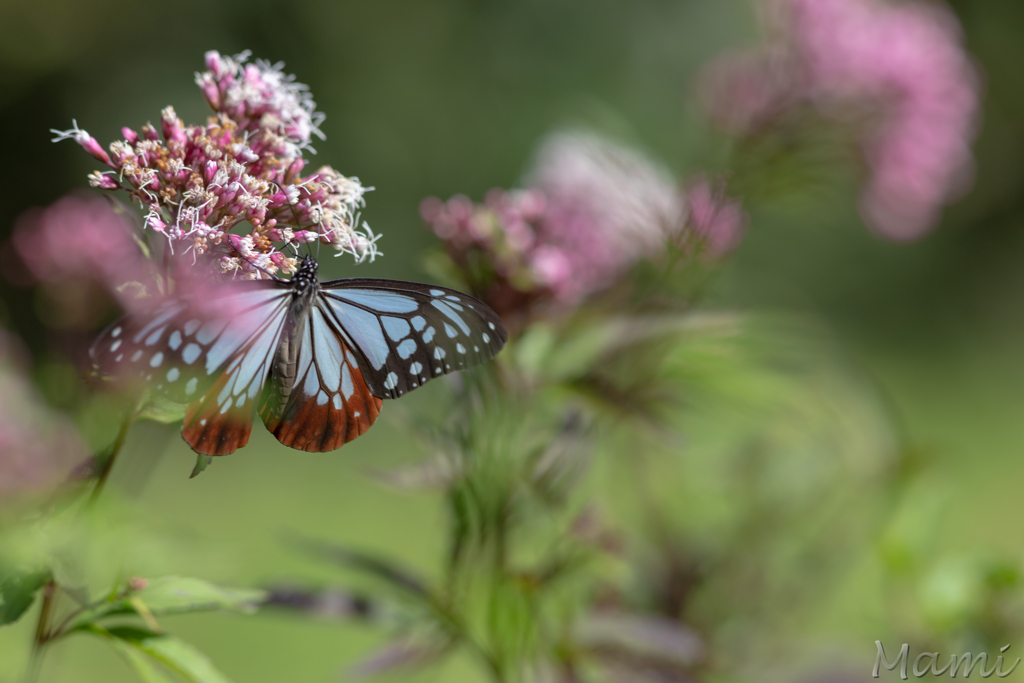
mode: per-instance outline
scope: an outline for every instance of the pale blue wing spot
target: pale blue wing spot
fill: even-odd
[[[235,402],[235,407],[240,407],[245,403],[247,399],[246,394],[245,396],[244,394],[239,396]]]
[[[344,395],[346,399],[351,398],[354,392],[354,384],[348,363],[342,366],[342,372],[341,391]]]
[[[442,360],[446,355],[446,351],[440,347],[436,347],[434,353],[434,358],[437,360]]]
[[[137,349],[130,358],[131,362],[136,362],[141,358],[142,354],[143,353],[141,349]]]
[[[201,323],[198,319],[192,319],[185,323],[184,330],[186,336],[192,336],[199,327],[200,327]]]
[[[450,300],[444,303],[454,309],[461,312],[465,311],[464,307],[459,304],[452,301],[453,297],[445,297]]]
[[[186,385],[185,390],[186,395],[192,395],[196,391],[198,383],[198,379],[194,377],[188,381]]]
[[[457,342],[456,347],[457,351],[461,354],[465,354],[466,352],[466,347],[462,345],[464,344],[458,343]]]
[[[146,338],[145,343],[146,346],[152,346],[156,344],[159,340],[166,328],[166,325],[160,327],[154,331]]]
[[[218,395],[216,403],[219,405],[227,402],[230,406],[230,397],[232,393],[234,383],[237,378],[237,371],[232,373],[219,394]]]
[[[260,368],[259,374],[251,383],[247,395],[250,400],[254,398],[259,392],[262,387],[266,374],[266,362]]]
[[[390,372],[387,377],[384,383],[384,387],[389,390],[394,389],[397,384],[398,380],[398,376],[395,372]]]
[[[113,352],[117,350],[121,345],[122,344],[122,340],[116,340],[110,347],[110,351]]]
[[[197,341],[202,345],[206,345],[213,341],[224,329],[227,325],[228,321],[225,319],[217,319],[206,322],[200,327],[195,336]]]
[[[152,357],[150,361],[150,366],[154,368],[159,367],[163,361],[164,356],[162,352],[156,352]]]
[[[410,321],[414,329],[419,332],[423,330],[426,325],[426,321],[424,317],[420,316],[414,316]]]
[[[446,294],[445,290],[431,289],[430,294],[434,296],[442,296]]]
[[[333,393],[337,391],[341,380],[340,373],[341,367],[344,362],[344,355],[339,341],[332,331],[328,328],[322,312],[318,309],[313,309],[312,320],[313,340],[319,369],[324,387]]]
[[[181,305],[170,306],[170,307],[152,320],[137,333],[133,339],[134,343],[138,343],[144,338],[148,336],[155,328],[163,326],[174,316],[183,311],[185,307]]]
[[[312,361],[312,343],[311,338],[312,334],[311,323],[307,323],[303,332],[301,344],[298,359],[298,371],[292,388],[297,386],[304,379]]]
[[[482,333],[482,338],[485,343],[489,343],[490,342],[490,338],[488,334],[486,333]]]
[[[317,405],[325,405],[328,401],[328,396],[325,392],[321,390],[317,395],[317,400],[316,398]]]
[[[380,370],[385,364],[390,350],[376,316],[364,310],[351,305],[331,300],[331,306],[336,313],[345,330],[365,356],[374,369]]]
[[[407,359],[417,350],[417,343],[412,339],[407,339],[397,346],[397,352],[402,359]]]
[[[447,317],[457,324],[464,334],[469,335],[470,333],[470,329],[459,315],[452,309],[451,305],[443,301],[435,300],[431,300],[431,305],[438,309]]]
[[[409,335],[411,329],[409,324],[405,319],[382,316],[381,321],[389,338],[396,342],[400,341]]]
[[[492,322],[488,322],[488,324],[489,328],[493,331],[496,329],[494,323]]]
[[[416,300],[410,297],[392,292],[386,292],[362,289],[343,289],[341,290],[331,290],[330,296],[338,297],[381,313],[409,313],[417,310],[419,306]]]
[[[111,332],[111,337],[114,338],[118,337],[121,333],[123,329],[119,326],[114,328]]]
[[[445,332],[449,338],[455,338],[458,334],[457,330],[446,322],[444,324]]]
[[[171,368],[166,374],[166,378],[168,382],[173,382],[177,380],[180,376],[180,372],[178,368]]]
[[[318,377],[311,367],[306,375],[303,390],[304,394],[308,396],[312,396],[317,392],[319,385]]]
[[[427,328],[427,329],[422,336],[424,343],[430,344],[435,334],[435,328],[432,326]]]
[[[187,364],[191,364],[197,360],[200,355],[202,350],[200,346],[194,343],[189,343],[184,349],[182,353],[182,359]]]
[[[280,323],[268,325],[260,334],[246,353],[238,369],[239,377],[239,386],[237,391],[241,392],[245,387],[255,386],[257,391],[262,384],[261,370],[266,366],[268,359],[271,355],[280,333]],[[251,387],[250,391],[255,395]]]
[[[231,402],[229,401],[222,405],[220,412],[220,414],[224,414],[229,410],[231,406]]]
[[[176,351],[180,346],[182,342],[182,336],[180,332],[176,330],[169,336],[168,342],[168,346],[172,351]]]
[[[342,405],[341,394],[334,394],[332,398],[332,404],[336,410],[342,410]]]
[[[437,367],[435,367],[435,374],[439,374],[443,371],[442,370],[439,366]]]
[[[423,367],[421,363],[416,361],[411,364],[409,369],[410,373],[415,375],[420,373]]]

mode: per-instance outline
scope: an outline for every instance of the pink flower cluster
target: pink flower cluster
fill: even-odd
[[[850,112],[871,114],[861,143],[871,173],[860,203],[865,220],[880,233],[893,239],[913,239],[935,225],[941,206],[965,185],[972,166],[970,144],[974,131],[979,99],[977,74],[963,48],[958,23],[952,13],[937,4],[916,2],[884,4],[878,0],[774,0],[773,9],[782,39],[759,53],[728,57],[709,69],[711,113],[724,125],[742,134],[768,126],[773,118],[807,101],[828,117],[847,120]]]
[[[455,263],[466,270],[476,267],[481,259],[495,271],[498,292],[481,292],[500,312],[506,299],[501,290],[510,289],[536,297],[549,297],[562,306],[573,306],[589,295],[613,285],[635,262],[661,253],[670,241],[688,246],[698,239],[706,256],[721,257],[738,245],[746,218],[736,202],[728,202],[703,179],[683,192],[670,172],[628,147],[588,134],[558,134],[547,139],[538,152],[533,170],[527,175],[527,190],[491,190],[481,205],[459,194],[446,202],[432,196],[421,203],[421,215],[444,244]]]
[[[32,210],[21,216],[16,223],[12,238],[14,247],[36,281],[54,283],[64,286],[74,283],[91,282],[114,294],[124,310],[134,310],[141,300],[139,294],[155,295],[155,281],[152,262],[145,258],[139,245],[133,238],[134,227],[124,214],[117,214],[104,199],[67,196],[45,210]],[[123,287],[127,283],[137,283],[138,286]]]
[[[25,376],[15,364],[17,353],[13,339],[0,329],[0,413],[5,417],[0,422],[0,501],[52,487],[67,479],[72,470],[88,457],[87,449],[74,427],[63,418],[50,411],[35,394]]]
[[[164,236],[171,252],[216,260],[222,272],[243,278],[260,278],[276,272],[292,272],[298,263],[283,247],[318,241],[361,259],[376,257],[375,237],[364,222],[360,228],[358,214],[366,190],[357,178],[344,176],[327,165],[307,175],[302,175],[313,134],[322,137],[318,127],[322,120],[306,87],[281,72],[281,66],[260,62],[246,64],[248,53],[229,58],[210,51],[206,55],[207,71],[197,74],[197,83],[216,114],[204,125],[185,126],[171,106],[163,110],[159,130],[148,123],[138,131],[122,128],[123,140],[112,143],[107,151],[84,130],[54,131],[59,139],[72,139],[112,170],[90,174],[90,184],[101,189],[126,191],[143,209],[145,227]],[[243,227],[243,235],[231,232]]]
[[[705,177],[699,177],[689,184],[684,192],[688,210],[688,221],[693,239],[699,243],[697,248],[712,258],[719,258],[733,251],[742,240],[747,220],[739,201],[726,198],[722,184],[714,185]]]

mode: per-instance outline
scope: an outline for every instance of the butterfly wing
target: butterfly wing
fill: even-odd
[[[483,303],[457,291],[437,286],[383,279],[354,278],[322,283],[318,304],[327,319],[340,331],[343,343],[356,352],[365,383],[373,395],[382,398],[397,398],[439,376],[471,367],[493,358],[505,344],[508,336],[499,317]]]
[[[253,400],[260,392],[267,377],[287,313],[290,290],[275,282],[238,283],[202,300],[174,299],[163,302],[147,312],[124,317],[109,327],[95,342],[90,353],[100,373],[122,381],[139,381],[173,401],[189,403],[182,432],[184,438],[195,451],[209,455],[227,455],[245,444],[251,431]]]
[[[304,451],[321,452],[333,450],[365,433],[378,417],[382,400],[372,395],[359,368],[357,357],[336,324],[319,306],[314,305],[301,313],[283,336],[270,385],[259,410],[267,428],[284,445]]]

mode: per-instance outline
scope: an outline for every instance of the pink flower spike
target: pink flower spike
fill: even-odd
[[[126,127],[122,127],[121,131],[124,138],[126,142],[133,145],[137,143],[139,138],[139,134],[130,128]]]
[[[52,128],[50,132],[56,135],[51,142],[57,142],[67,139],[71,139],[79,144],[96,159],[110,166],[114,166],[107,152],[101,147],[97,141],[84,130],[78,128],[77,121],[73,119],[73,128],[65,131],[60,131]]]
[[[738,201],[726,199],[721,185],[714,188],[706,177],[700,177],[685,190],[689,214],[689,223],[706,255],[715,258],[721,258],[735,249],[742,240],[746,224],[746,215],[742,210]]]
[[[169,142],[185,142],[184,124],[177,116],[173,107],[167,106],[161,113],[161,119],[164,138]]]
[[[124,215],[115,213],[107,201],[67,196],[47,209],[30,211],[18,218],[12,239],[16,250],[34,277],[41,282],[89,281],[98,283],[117,297],[126,309],[134,308],[136,290],[121,290],[121,284],[137,282],[150,291],[155,290],[147,261],[132,236],[133,228]]]

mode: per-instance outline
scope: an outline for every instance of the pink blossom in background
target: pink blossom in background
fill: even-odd
[[[725,198],[723,187],[714,188],[707,178],[701,177],[688,186],[685,193],[688,210],[688,223],[704,254],[713,258],[719,258],[733,251],[741,243],[746,225],[746,216],[738,201]]]
[[[0,329],[0,415],[4,416],[0,423],[0,501],[47,490],[67,480],[70,473],[88,457],[86,446],[74,428],[67,419],[48,409],[36,394],[16,361],[19,355],[14,339]]]
[[[882,235],[897,240],[916,238],[936,225],[942,205],[964,188],[972,168],[971,142],[978,113],[978,76],[964,48],[956,17],[941,5],[918,2],[884,3],[879,0],[771,0],[772,18],[780,38],[761,52],[728,57],[708,67],[708,111],[730,131],[749,134],[769,120],[804,102],[813,104],[824,116],[848,121],[851,113],[872,113],[861,140],[870,175],[861,198],[861,211],[867,223]]]
[[[668,238],[684,228],[685,204],[672,174],[635,150],[591,134],[555,134],[541,145],[524,190],[492,190],[480,205],[459,194],[446,202],[430,197],[421,204],[421,215],[458,261],[463,260],[468,249],[475,248],[485,252],[497,275],[521,292],[548,292],[560,305],[573,306],[592,293],[610,286],[633,264],[664,249]]]
[[[185,125],[170,106],[161,111],[160,130],[148,124],[137,130],[122,128],[123,139],[110,144],[109,152],[84,130],[55,131],[58,140],[72,139],[110,170],[90,174],[90,184],[100,189],[126,192],[141,208],[146,229],[165,238],[168,251],[217,264],[221,272],[238,278],[263,278],[274,272],[293,272],[298,261],[278,247],[318,241],[359,260],[376,257],[375,235],[358,219],[366,190],[355,177],[348,177],[327,166],[302,176],[312,136],[324,137],[318,128],[323,119],[306,87],[281,71],[281,66],[260,61],[247,65],[248,52],[230,58],[213,51],[206,53],[206,71],[196,75],[197,84],[216,114],[204,125]],[[243,227],[248,234],[231,234],[235,227]]]
[[[12,239],[15,249],[37,281],[68,285],[78,281],[95,282],[114,295],[125,310],[132,310],[139,300],[140,288],[122,288],[128,282],[138,283],[150,296],[156,292],[151,265],[132,236],[134,228],[125,215],[116,213],[109,203],[103,199],[67,196],[45,210],[31,210],[20,217],[16,223]]]
[[[666,237],[682,229],[685,218],[685,209],[674,178],[668,170],[629,147],[593,135],[579,134],[559,134],[551,137],[541,145],[533,170],[527,176],[528,184],[543,193],[548,201],[543,220],[538,223],[536,256],[531,264],[559,300],[571,303],[610,285],[641,257],[653,255],[664,248]],[[565,267],[551,268],[556,255],[565,261]]]

